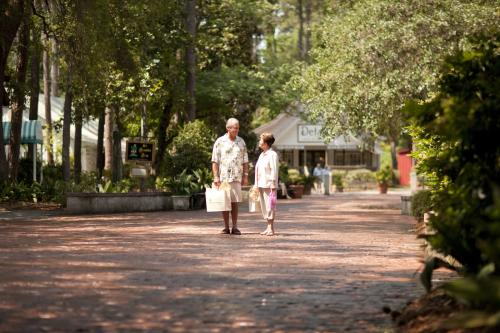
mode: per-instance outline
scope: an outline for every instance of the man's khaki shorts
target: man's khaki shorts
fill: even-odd
[[[241,183],[239,182],[230,182],[229,184],[231,187],[230,194],[231,198],[231,202],[242,202],[242,196],[241,187]]]

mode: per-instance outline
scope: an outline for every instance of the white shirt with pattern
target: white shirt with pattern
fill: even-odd
[[[241,137],[237,136],[234,141],[229,138],[228,133],[223,136],[218,138],[214,144],[212,155],[212,162],[217,163],[219,167],[219,173],[220,181],[235,182],[241,182],[243,177],[243,164],[248,162],[248,155],[246,145],[244,141]]]

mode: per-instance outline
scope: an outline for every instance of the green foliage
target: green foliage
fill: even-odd
[[[160,172],[163,174],[169,176],[179,175],[184,170],[194,170],[200,168],[210,168],[211,164],[211,158],[212,150],[216,137],[212,130],[201,120],[196,120],[186,124],[181,129],[178,135],[174,140],[170,149],[170,155],[166,157],[168,162],[163,164],[167,167]]]
[[[432,210],[432,195],[430,190],[420,190],[412,195],[411,202],[411,212],[412,216],[422,219],[424,215],[424,213],[428,212]]]
[[[101,193],[113,193],[114,191],[114,189],[113,184],[111,180],[109,180],[102,184],[98,184],[98,192]]]
[[[463,313],[453,317],[451,321],[448,323],[446,328],[452,329],[463,328],[500,327],[500,277],[492,274],[496,271],[494,264],[490,263],[484,267],[477,275],[465,277],[448,282],[442,286],[444,290],[464,304],[468,305],[469,309]],[[479,310],[470,310],[471,308]]]
[[[3,183],[0,189],[0,202],[11,202],[18,201],[33,202],[37,202],[41,197],[42,191],[39,183],[33,182],[29,183],[21,181],[21,182],[14,184],[7,182]]]
[[[332,173],[332,184],[336,186],[337,189],[343,189],[344,187],[344,177],[343,175],[338,173],[334,173],[333,175]]]
[[[167,179],[165,183],[168,189],[175,195],[190,195],[196,193],[198,188],[197,184],[194,180],[192,175],[187,173],[187,170],[185,169],[178,175]]]
[[[207,187],[211,186],[211,185],[213,181],[213,176],[211,170],[208,168],[199,168],[201,169],[194,170],[193,173],[195,181],[196,187],[194,188],[194,192],[197,193],[204,192]]]
[[[311,174],[307,175],[303,174],[304,175],[301,175],[299,180],[298,183],[303,185],[307,188],[309,188],[313,186],[315,182],[316,182],[320,179],[318,177]]]
[[[499,145],[491,145],[491,139],[498,136],[500,129],[500,120],[498,116],[500,101],[500,33],[476,41],[477,46],[470,50],[461,52],[447,60],[440,82],[441,92],[431,101],[422,105],[409,105],[408,109],[411,113],[414,126],[412,132],[417,148],[418,171],[424,174],[433,193],[435,215],[431,219],[431,227],[437,232],[428,239],[433,248],[446,255],[450,255],[459,261],[467,272],[476,273],[485,265],[491,262],[500,268],[500,189],[500,150]]]
[[[427,100],[436,90],[436,75],[446,55],[450,54],[464,43],[467,36],[486,28],[498,26],[498,2],[490,1],[436,0],[415,1],[364,0],[354,2],[351,7],[341,8],[325,18],[317,33],[320,39],[312,52],[314,63],[294,79],[294,87],[302,91],[302,100],[308,107],[310,120],[325,123],[323,134],[329,139],[346,132],[383,134],[394,140],[399,135],[403,121],[400,110],[407,99]]]
[[[380,184],[388,184],[392,183],[393,177],[393,172],[391,167],[386,165],[378,170],[375,174],[376,181]]]
[[[300,171],[294,168],[289,168],[288,171],[288,180],[290,185],[296,185],[300,184],[301,180],[301,176]]]
[[[278,174],[279,182],[281,183],[288,184],[290,183],[289,174],[289,168],[287,164],[280,161],[279,164],[279,176]]]

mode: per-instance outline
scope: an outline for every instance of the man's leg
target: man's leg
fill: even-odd
[[[237,228],[238,212],[238,204],[237,202],[233,202],[232,204],[231,202],[232,211],[231,209],[232,226],[233,228]]]
[[[223,211],[222,213],[225,227],[224,228],[223,233],[229,233],[229,211]]]

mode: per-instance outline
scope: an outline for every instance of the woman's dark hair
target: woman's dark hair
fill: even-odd
[[[266,143],[270,148],[272,145],[275,141],[275,139],[272,133],[265,132],[267,133],[261,133],[261,138],[263,139],[264,143]]]

